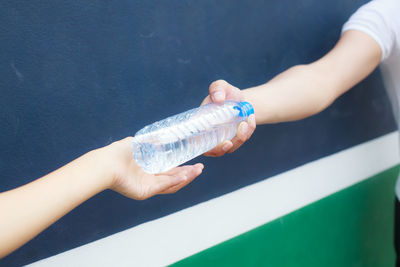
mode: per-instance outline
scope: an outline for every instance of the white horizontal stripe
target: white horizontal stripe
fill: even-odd
[[[399,163],[397,131],[384,136],[310,163],[225,195],[180,211],[162,218],[154,220],[99,240],[34,263],[33,266],[163,266],[173,263],[231,238],[246,232],[318,200],[368,178],[398,164]]]

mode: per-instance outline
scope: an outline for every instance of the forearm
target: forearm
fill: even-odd
[[[311,65],[298,65],[283,72],[267,83],[259,86],[243,90],[244,99],[253,104],[255,111],[257,124],[273,123],[297,120],[316,114],[326,108],[335,99],[335,95],[331,89],[336,84],[327,82],[319,75],[319,71]]]
[[[301,119],[315,114],[321,111],[327,107],[337,98],[371,73],[379,63],[381,55],[380,49],[377,43],[369,36],[364,33],[356,31],[347,31],[341,38],[335,47],[326,55],[312,64],[295,66],[277,76],[267,83],[256,87],[243,90],[243,94],[245,99],[254,105],[257,124],[282,122]]]
[[[91,151],[61,168],[41,178],[21,187],[0,194],[0,259],[31,239],[60,218],[83,202],[105,189],[111,189],[132,199],[143,200],[158,194],[168,194],[176,192],[189,183],[201,173],[203,168],[203,164],[188,165],[174,168],[164,173],[154,175],[144,172],[136,163],[132,155],[132,137],[127,137],[102,148]]]
[[[112,176],[109,172],[108,164],[102,149],[110,149],[106,147],[101,149],[95,150],[84,155],[61,168],[41,178],[21,187],[0,194],[0,240],[0,259],[25,243],[77,206],[91,197],[109,187],[112,182]]]

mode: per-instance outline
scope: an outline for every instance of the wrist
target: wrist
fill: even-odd
[[[242,97],[242,101],[243,101],[247,102],[251,104],[254,110],[254,114],[256,119],[256,123],[258,124],[257,117],[257,113],[258,109],[257,104],[253,96],[253,93],[251,88],[249,88],[241,90]]]
[[[253,105],[256,122],[257,125],[264,124],[268,124],[281,122],[282,120],[278,115],[277,111],[279,111],[277,100],[275,99],[273,94],[269,94],[270,88],[270,84],[262,84],[262,85],[242,90],[243,97],[245,102],[246,101]]]
[[[96,149],[89,152],[83,156],[86,161],[87,166],[91,169],[91,176],[93,181],[98,189],[98,191],[102,191],[108,189],[112,185],[113,181],[114,172],[113,161],[110,151],[107,147],[101,147],[103,148]]]
[[[120,184],[122,179],[127,175],[127,171],[132,160],[132,137],[128,137],[121,140],[114,142],[107,146],[99,149],[100,150],[102,166],[107,177],[106,178],[107,189],[111,189],[116,188]]]

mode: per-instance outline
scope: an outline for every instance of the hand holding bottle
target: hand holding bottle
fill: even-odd
[[[239,124],[236,135],[232,140],[226,140],[213,149],[205,153],[203,155],[216,157],[224,155],[226,153],[231,153],[238,149],[242,144],[250,138],[254,131],[256,127],[256,122],[254,113],[248,117],[246,121],[243,121]],[[201,105],[212,103],[222,103],[227,100],[240,101],[246,101],[241,90],[235,87],[223,80],[218,80],[210,84],[209,91],[209,95],[203,101]]]

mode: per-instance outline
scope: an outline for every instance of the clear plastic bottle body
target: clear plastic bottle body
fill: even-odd
[[[134,138],[133,147],[133,155],[137,163],[146,171],[150,173],[158,173],[166,171],[204,153],[210,150],[225,140],[230,140],[235,136],[238,125],[241,121],[246,120],[248,116],[254,112],[252,106],[246,102],[227,101],[222,104],[208,104],[167,118],[149,125],[137,132]]]

